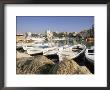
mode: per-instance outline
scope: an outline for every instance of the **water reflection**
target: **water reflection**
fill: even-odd
[[[89,47],[94,46],[94,41],[90,41],[82,40],[78,41],[75,39],[70,38],[65,40],[54,41],[58,46],[69,45],[71,45],[82,44],[86,45],[87,48],[91,48]]]

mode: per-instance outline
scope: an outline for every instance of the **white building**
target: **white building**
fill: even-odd
[[[48,41],[51,41],[53,36],[53,33],[49,30],[47,30],[47,37]]]
[[[30,40],[31,36],[31,32],[26,32],[25,35],[24,35],[26,40]]]

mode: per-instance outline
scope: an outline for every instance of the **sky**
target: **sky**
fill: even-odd
[[[47,30],[50,29],[50,31],[63,32],[81,32],[79,31],[85,30],[91,28],[94,23],[94,16],[17,16],[16,19],[16,25],[17,33],[23,33],[27,32],[38,33],[43,33]]]

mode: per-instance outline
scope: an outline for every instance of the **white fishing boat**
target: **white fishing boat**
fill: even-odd
[[[16,49],[20,49],[24,47],[21,46],[24,44],[20,43],[16,43]]]
[[[31,55],[42,54],[44,55],[48,55],[50,53],[47,51],[51,50],[50,51],[54,49],[56,49],[49,44],[51,43],[43,43],[45,44],[40,44],[32,48],[28,49],[27,48],[27,53]],[[48,53],[47,54],[47,52],[48,52]]]
[[[93,63],[94,63],[94,47],[89,48],[91,49],[86,49],[85,54],[86,59],[90,62]]]
[[[59,47],[57,45],[53,45],[55,46],[50,47],[46,50],[43,52],[43,55],[47,56],[49,58],[53,58],[53,60],[58,60],[58,58],[61,60],[60,58],[63,57],[59,55],[62,55],[59,53],[63,50],[67,50],[67,51],[71,49],[70,47],[72,46],[68,45],[64,45]]]
[[[27,54],[32,55],[43,54],[43,50],[40,48],[32,48],[34,49],[29,49],[27,50]]]
[[[85,45],[77,44],[79,45],[69,46],[63,49],[60,49],[58,53],[59,58],[59,62],[60,61],[67,59],[69,60],[70,59],[78,58],[82,53],[83,55],[86,49],[86,46]]]
[[[33,49],[39,46],[48,45],[48,43],[41,42],[35,41],[31,43],[29,43],[23,44],[23,48],[24,50]]]
[[[58,51],[58,47],[49,47],[45,50],[43,50],[43,55],[47,56],[50,55],[57,55]]]

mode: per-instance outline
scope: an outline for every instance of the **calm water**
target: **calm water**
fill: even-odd
[[[77,41],[74,39],[66,39],[68,40],[56,41],[54,42],[58,44],[58,46],[69,45],[82,44],[86,45],[87,48],[91,48],[89,47],[94,46],[94,42],[89,42],[91,41],[87,42],[83,40]]]

